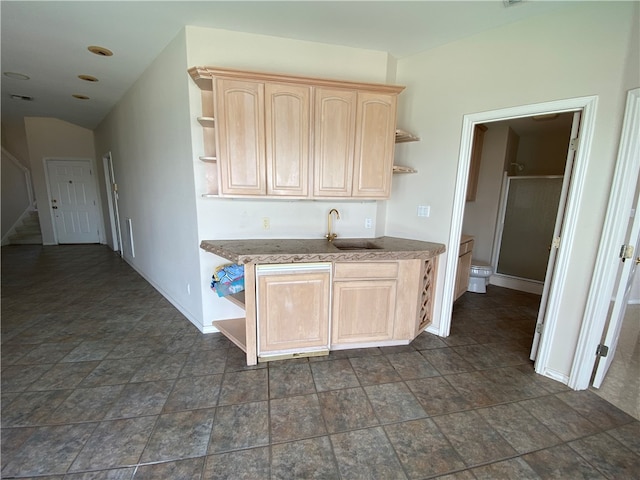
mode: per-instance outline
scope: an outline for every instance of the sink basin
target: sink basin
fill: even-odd
[[[335,247],[340,250],[371,250],[382,249],[383,247],[377,245],[370,240],[366,239],[337,239],[332,242]]]

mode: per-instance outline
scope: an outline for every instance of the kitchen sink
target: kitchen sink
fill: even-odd
[[[369,240],[365,239],[337,239],[332,242],[335,247],[340,250],[375,250],[384,248]]]

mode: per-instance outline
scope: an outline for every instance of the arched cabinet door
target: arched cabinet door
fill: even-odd
[[[220,178],[220,195],[266,195],[265,160],[264,97],[264,83],[222,78],[215,78],[215,89],[218,137],[218,159]]]
[[[390,195],[393,166],[395,139],[396,110],[397,96],[380,93],[358,92],[354,164],[354,176],[352,196],[356,197],[377,198],[388,198]]]
[[[351,90],[322,88],[315,88],[314,141],[314,197],[350,197],[352,189],[354,152],[356,109],[357,92]]]
[[[267,185],[267,195],[275,195],[305,197],[309,195],[310,133],[311,90],[310,86],[266,82],[265,87],[265,110]]]

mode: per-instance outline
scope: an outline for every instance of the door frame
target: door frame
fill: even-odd
[[[596,349],[602,338],[608,316],[607,314],[616,278],[620,246],[624,243],[629,217],[620,212],[631,212],[640,171],[640,140],[637,133],[640,128],[640,88],[628,91],[615,171],[599,248],[584,317],[568,385],[578,391],[589,387],[596,360]]]
[[[582,111],[581,130],[574,165],[573,176],[569,194],[563,228],[563,241],[557,257],[554,275],[554,282],[550,290],[545,323],[545,330],[541,340],[535,365],[536,372],[567,384],[568,378],[548,369],[548,365],[558,321],[559,306],[564,292],[569,265],[569,255],[576,233],[576,227],[579,207],[583,194],[583,190],[594,132],[598,99],[596,95],[507,108],[465,115],[463,119],[457,177],[455,187],[449,245],[458,245],[462,230],[466,193],[475,125],[538,115]],[[450,247],[446,254],[446,266],[444,276],[442,306],[438,335],[445,337],[450,333],[458,249]]]
[[[58,235],[54,214],[51,203],[52,193],[49,174],[48,170],[49,162],[72,162],[87,163],[94,174],[92,174],[94,186],[95,194],[96,219],[98,230],[98,244],[105,244],[104,229],[104,221],[101,203],[99,186],[97,180],[97,170],[94,160],[90,158],[72,158],[50,157],[44,157],[42,160],[47,196],[47,203],[55,244],[59,246]]]
[[[122,241],[121,228],[119,218],[119,214],[117,194],[117,185],[115,181],[115,175],[113,167],[112,155],[110,151],[102,156],[105,180],[110,223],[113,246],[113,250],[117,252],[122,256]]]

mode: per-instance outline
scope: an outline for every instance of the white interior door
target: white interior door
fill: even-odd
[[[625,245],[621,250],[621,259],[611,306],[609,310],[609,317],[604,340],[602,344],[606,350],[606,355],[601,351],[594,377],[593,386],[599,389],[603,381],[614,357],[624,317],[629,300],[631,289],[640,259],[640,216],[639,211],[640,207],[639,190],[637,186],[635,208],[630,216],[627,239]]]
[[[90,161],[78,160],[47,160],[47,169],[50,195],[50,201],[56,234],[57,242],[61,244],[82,243],[99,243],[98,214],[96,188]]]
[[[564,173],[564,178],[558,208],[558,212],[554,228],[553,238],[546,270],[543,290],[536,325],[534,337],[530,354],[530,360],[536,360],[541,337],[544,327],[544,321],[555,268],[557,255],[561,240],[561,234],[564,221],[566,207],[572,175],[574,161],[577,148],[578,136],[581,114],[580,112],[574,112],[570,141]]]

